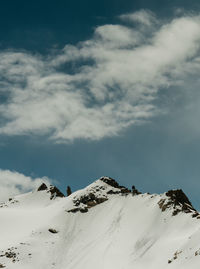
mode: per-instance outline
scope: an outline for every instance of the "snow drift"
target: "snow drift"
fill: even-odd
[[[120,185],[114,180],[107,177],[102,177],[84,189],[73,193],[66,198],[56,187],[42,184],[38,190],[12,198],[7,202],[0,204],[0,268],[19,269],[67,269],[130,269],[134,268],[141,269],[163,269],[167,268],[174,269],[199,269],[200,259],[200,215],[193,207],[184,193],[180,190],[172,190],[160,195],[156,194],[142,194],[133,187],[131,191]]]

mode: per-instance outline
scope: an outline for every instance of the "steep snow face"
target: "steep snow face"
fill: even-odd
[[[84,269],[130,269],[134,268],[141,269],[163,269],[168,268],[179,269],[198,269],[200,262],[200,221],[198,212],[194,210],[190,203],[180,191],[171,191],[161,195],[140,194],[134,187],[132,192],[121,186],[111,179],[105,177],[98,180],[82,190],[72,193],[69,197],[65,197],[58,191],[51,186],[43,187],[38,191],[15,197],[6,203],[0,205],[0,268],[19,269],[51,269]]]

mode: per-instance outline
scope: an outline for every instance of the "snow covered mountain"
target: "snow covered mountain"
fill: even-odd
[[[192,206],[189,200],[181,190],[173,190],[160,195],[141,194],[133,187],[132,191],[119,185],[115,180],[107,177],[102,177],[84,189],[73,193],[66,198],[55,186],[41,185],[39,189],[33,192],[11,198],[8,202],[0,204],[0,268],[17,269],[90,269],[147,269],[169,269],[198,269],[200,264],[200,215]]]

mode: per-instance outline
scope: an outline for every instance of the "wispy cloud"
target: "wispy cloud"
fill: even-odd
[[[128,21],[128,22],[144,24],[146,26],[151,26],[156,23],[158,22],[154,13],[148,10],[140,10],[134,13],[124,14],[119,17],[124,21]]]
[[[48,184],[52,181],[48,178],[46,177],[40,178],[33,178],[26,176],[25,175],[14,171],[6,170],[1,170],[0,168],[0,202],[5,201],[10,197],[27,192],[36,189],[40,184],[44,182]]]
[[[31,134],[46,135],[56,142],[68,142],[77,139],[86,139],[97,140],[109,136],[117,135],[129,126],[147,121],[160,112],[160,108],[155,101],[158,97],[160,89],[167,89],[173,86],[182,86],[191,74],[197,74],[200,69],[199,53],[200,35],[200,16],[183,16],[167,22],[158,19],[155,15],[148,11],[141,11],[135,13],[121,16],[120,24],[99,26],[95,30],[91,39],[73,46],[68,44],[62,50],[48,56],[36,55],[26,52],[1,51],[0,56],[0,104],[1,119],[0,124],[0,134],[11,135]],[[139,24],[122,25],[124,20],[139,22]]]

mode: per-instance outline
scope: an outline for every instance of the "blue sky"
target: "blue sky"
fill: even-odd
[[[200,170],[199,166],[200,146],[199,110],[200,98],[199,92],[200,50],[200,6],[197,1],[47,1],[8,1],[1,3],[0,30],[0,110],[1,114],[0,129],[0,186],[6,195],[22,192],[35,187],[34,181],[52,180],[64,191],[68,184],[75,190],[81,188],[103,175],[111,176],[126,186],[136,185],[138,189],[144,192],[163,192],[173,188],[183,188],[195,206],[199,209]]]

